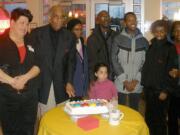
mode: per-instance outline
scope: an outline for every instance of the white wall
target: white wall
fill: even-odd
[[[37,23],[38,26],[42,25],[42,19],[43,21],[42,16],[42,0],[26,0],[28,7],[28,8],[31,12],[33,15],[33,21],[31,22],[36,23]]]
[[[156,20],[161,18],[161,0],[144,0],[144,24],[146,25],[150,24]],[[147,39],[151,39],[152,37],[151,33],[149,32],[151,31],[147,31],[146,33],[145,31],[145,37],[146,35]]]

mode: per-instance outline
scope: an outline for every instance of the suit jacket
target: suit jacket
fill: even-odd
[[[41,85],[39,91],[39,101],[45,104],[47,103],[48,98],[50,90],[51,83],[53,82],[54,87],[54,91],[56,102],[57,104],[67,99],[68,97],[65,91],[65,86],[68,81],[72,84],[75,65],[76,44],[76,40],[74,35],[64,28],[61,28],[61,29],[58,36],[58,42],[57,47],[55,52],[53,49],[53,47],[50,35],[50,29],[51,29],[50,25],[45,25],[34,30],[31,34],[31,38],[33,41],[33,46],[34,44],[36,51],[37,49],[37,57],[39,61],[40,65],[41,73]],[[54,56],[54,61],[53,59]]]

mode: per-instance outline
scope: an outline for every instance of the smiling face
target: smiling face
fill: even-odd
[[[11,28],[18,37],[24,37],[26,34],[28,30],[29,25],[29,21],[27,17],[23,16],[20,16],[16,21],[12,20],[11,21]]]
[[[157,26],[154,30],[153,34],[157,40],[161,40],[166,38],[167,33],[164,27],[162,26]]]
[[[131,14],[130,14],[128,15],[127,15],[124,21],[127,28],[130,32],[134,32],[136,30],[137,24],[137,20],[135,15]]]
[[[100,67],[99,70],[95,73],[95,77],[96,76],[98,81],[103,81],[107,79],[108,77],[108,72],[107,67]]]

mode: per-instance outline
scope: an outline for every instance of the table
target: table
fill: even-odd
[[[123,118],[118,126],[113,126],[109,125],[108,120],[104,118],[103,118],[99,115],[94,116],[97,117],[100,121],[99,128],[93,129],[89,131],[85,131],[80,128],[76,125],[76,123],[71,120],[69,115],[64,112],[64,108],[61,104],[61,106],[55,108],[46,113],[42,118],[40,124],[38,135],[149,135],[149,130],[145,122],[144,123],[144,118],[137,112],[133,110],[128,107],[120,105],[119,108],[124,114],[124,118]]]

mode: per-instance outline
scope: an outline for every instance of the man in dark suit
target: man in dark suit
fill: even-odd
[[[68,98],[66,91],[74,91],[74,89],[72,85],[73,75],[74,70],[75,66],[76,40],[74,36],[67,30],[63,27],[64,20],[63,13],[62,9],[60,5],[55,5],[50,9],[49,14],[49,24],[38,28],[33,31],[32,31],[31,35],[34,45],[37,50],[37,58],[39,59],[41,68],[41,85],[39,91],[39,95],[40,107],[42,112],[40,113],[42,114],[50,109],[54,107],[58,104],[64,101]],[[73,93],[70,94],[73,95]]]
[[[107,11],[100,11],[97,16],[96,25],[94,29],[93,30],[92,34],[88,37],[87,41],[87,45],[88,59],[89,71],[90,81],[93,81],[94,73],[94,66],[98,63],[103,63],[107,64],[109,69],[110,69],[110,73],[109,78],[112,79],[113,79],[113,75],[111,59],[111,49],[114,37],[117,35],[117,32],[113,31],[110,27],[110,17]]]

